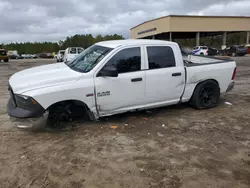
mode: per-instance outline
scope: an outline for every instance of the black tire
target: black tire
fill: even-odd
[[[210,81],[205,81],[197,85],[197,86],[194,91],[193,95],[190,101],[191,106],[192,106],[197,109],[205,109],[212,108],[218,106],[220,98],[220,89],[218,85],[215,81],[209,80]]]
[[[50,127],[59,128],[59,129],[67,127],[69,123],[81,117],[82,118],[87,118],[88,116],[88,112],[85,106],[81,105],[78,105],[72,102],[61,102],[54,105],[49,108],[49,114],[47,122],[47,125]]]
[[[4,62],[8,62],[9,60],[10,59],[5,59]]]
[[[201,56],[204,56],[204,53],[200,53]]]

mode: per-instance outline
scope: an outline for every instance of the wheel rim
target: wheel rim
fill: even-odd
[[[212,106],[210,105],[214,104],[215,100],[214,89],[211,87],[207,87],[209,88],[203,88],[200,93],[200,98],[202,106],[207,107]]]

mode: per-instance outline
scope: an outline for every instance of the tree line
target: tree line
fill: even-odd
[[[2,44],[2,46],[1,47],[7,50],[16,50],[21,54],[32,54],[45,53],[56,52],[59,50],[63,50],[67,48],[67,47],[71,47],[75,46],[86,48],[97,42],[108,40],[115,40],[124,39],[122,35],[118,35],[116,34],[112,35],[108,35],[102,36],[103,35],[98,35],[94,37],[90,34],[86,34],[82,35],[76,35],[69,37],[68,36],[65,40],[61,40],[58,42],[36,42],[32,43],[30,42],[20,43],[16,43]],[[221,48],[222,42],[222,36],[214,36],[212,37],[202,37],[200,40],[200,45],[205,45],[210,47]],[[246,32],[243,32],[239,33],[232,33],[227,35],[227,45],[241,44],[245,44],[246,40]],[[173,40],[178,43],[182,46],[192,47],[196,45],[196,41],[193,37],[193,39],[179,39]]]
[[[109,35],[101,36],[103,35],[98,35],[94,37],[90,34],[86,34],[82,35],[75,35],[71,37],[67,37],[65,40],[61,40],[58,42],[33,42],[16,43],[2,44],[1,48],[3,48],[9,51],[10,50],[17,50],[19,54],[28,54],[49,53],[56,52],[59,50],[63,50],[67,48],[68,47],[81,47],[86,48],[97,42],[108,40],[115,40],[124,39],[123,36],[115,34],[113,35]]]

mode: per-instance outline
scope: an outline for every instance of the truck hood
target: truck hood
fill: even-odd
[[[45,65],[27,69],[16,73],[10,77],[9,82],[9,83],[12,88],[13,92],[19,94],[36,89],[53,86],[55,85],[66,84],[70,83],[75,82],[80,79],[82,73],[77,72],[72,70],[66,65],[63,63],[57,63],[53,64]]]

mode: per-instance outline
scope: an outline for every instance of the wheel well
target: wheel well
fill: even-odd
[[[49,106],[46,110],[50,111],[48,112],[53,112],[57,111],[57,107],[62,108],[60,107],[65,106],[67,109],[70,106],[71,111],[72,115],[76,116],[77,117],[82,117],[82,116],[90,118],[90,114],[91,114],[89,109],[87,105],[83,102],[78,100],[67,100],[63,101],[60,101],[53,104]]]
[[[48,110],[53,107],[60,104],[72,104],[78,106],[82,106],[86,108],[86,110],[89,110],[88,106],[83,102],[78,100],[66,100],[64,101],[60,101],[53,104],[49,106],[46,110]]]
[[[210,79],[206,80],[199,82],[196,86],[194,90],[194,92],[198,85],[199,85],[205,82],[210,81],[214,82],[215,83],[220,87],[218,81],[214,79]]]
[[[220,90],[220,87],[218,81],[214,79],[207,79],[209,80],[205,80],[198,83],[195,87],[193,91],[192,96],[190,99],[192,99],[193,96],[197,87],[201,84],[206,82],[211,81],[217,84]]]

